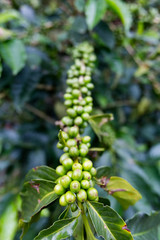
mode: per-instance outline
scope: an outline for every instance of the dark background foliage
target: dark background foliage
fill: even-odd
[[[91,127],[87,127],[86,132],[92,135],[92,143],[93,147],[105,146],[105,151],[98,156],[94,156],[95,166],[108,166],[112,168],[114,174],[126,178],[144,197],[134,206],[124,211],[116,201],[111,200],[111,204],[125,219],[130,217],[138,211],[149,213],[160,208],[160,102],[160,61],[159,57],[160,47],[160,4],[158,0],[125,1],[127,5],[118,5],[117,9],[103,1],[99,6],[99,1],[92,0],[60,1],[16,0],[8,1],[2,0],[0,4],[0,56],[1,60],[0,99],[0,223],[0,239],[19,239],[18,217],[20,213],[20,199],[18,195],[21,189],[25,174],[32,168],[39,165],[46,165],[56,168],[61,151],[56,148],[58,129],[55,125],[55,121],[60,119],[66,113],[63,104],[63,96],[65,89],[66,72],[72,63],[70,55],[72,47],[85,40],[90,41],[94,46],[97,57],[97,64],[93,79],[95,87],[93,92],[94,104],[94,113],[113,113],[115,120],[105,125],[104,131],[108,133],[108,137],[103,139],[103,143],[97,144],[98,140]],[[54,204],[50,207],[51,211],[43,210],[41,219],[32,225],[29,231],[24,239],[33,239],[38,232],[56,219],[61,210],[55,209]],[[6,224],[11,228],[10,234],[3,229]]]

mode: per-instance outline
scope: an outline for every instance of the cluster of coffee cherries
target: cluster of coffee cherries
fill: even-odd
[[[96,175],[96,170],[93,166],[92,161],[87,157],[91,143],[90,144],[91,139],[90,136],[82,136],[79,134],[83,133],[84,129],[87,125],[88,120],[92,111],[92,102],[91,91],[94,87],[91,81],[91,74],[93,70],[96,58],[93,52],[93,47],[86,42],[79,45],[75,48],[73,52],[73,56],[75,60],[74,65],[72,65],[68,72],[68,74],[66,94],[64,95],[65,101],[64,103],[67,108],[67,116],[62,118],[62,129],[59,133],[59,141],[57,145],[58,149],[63,149],[64,152],[60,158],[60,165],[56,168],[56,172],[59,176],[56,184],[54,190],[56,194],[60,196],[59,200],[60,206],[66,206],[70,203],[72,211],[76,210],[77,206],[77,201],[82,203],[87,200],[98,201],[98,191],[94,187],[94,178]]]

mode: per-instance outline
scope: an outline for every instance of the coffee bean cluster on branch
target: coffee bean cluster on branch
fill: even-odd
[[[92,111],[93,101],[91,94],[91,90],[95,87],[91,82],[91,75],[93,71],[96,59],[96,57],[93,52],[93,47],[89,43],[85,42],[75,47],[73,51],[74,65],[72,65],[68,71],[67,86],[66,92],[64,95],[65,102],[64,103],[67,109],[67,116],[62,118],[62,129],[59,133],[59,140],[57,147],[65,152],[60,158],[60,165],[56,168],[56,172],[59,176],[57,183],[54,189],[55,193],[60,196],[59,200],[60,206],[66,206],[71,203],[72,212],[77,209],[77,202],[84,202],[88,199],[89,200],[98,201],[98,191],[94,187],[94,178],[96,175],[96,170],[93,166],[92,161],[87,157],[91,143],[90,144],[91,139],[90,136],[80,136],[83,132]]]

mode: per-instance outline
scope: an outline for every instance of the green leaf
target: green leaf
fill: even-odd
[[[3,71],[2,67],[1,58],[0,61],[0,78],[2,74],[2,69]],[[0,152],[1,152],[1,151],[0,150]]]
[[[55,185],[55,182],[59,176],[56,174],[55,170],[49,167],[45,166],[40,166],[30,170],[28,174],[26,175],[23,188],[21,193],[22,201],[22,220],[20,221],[26,222],[30,222],[34,215],[35,215],[44,207],[48,205],[57,199],[58,197],[54,192],[53,190]]]
[[[106,0],[107,3],[110,7],[120,18],[124,26],[126,31],[128,31],[130,29],[132,22],[132,17],[129,9],[126,3],[120,0]]]
[[[106,4],[105,0],[88,0],[85,7],[86,20],[89,28],[91,30],[95,27],[97,23],[101,20],[104,15],[106,11],[107,4]]]
[[[110,206],[110,202],[108,198],[100,197],[99,198],[99,203],[102,203],[105,207],[106,205]]]
[[[95,170],[97,170],[97,176],[96,176],[98,179],[102,177],[107,177],[108,178],[112,176],[113,175],[113,171],[110,167],[104,166],[100,167],[99,167]]]
[[[74,239],[79,240],[84,240],[84,226],[82,216],[82,214],[80,214],[80,216],[78,218],[78,223],[75,230],[73,234]]]
[[[0,43],[0,54],[2,58],[5,62],[12,70],[14,75],[15,75],[24,67],[26,60],[26,53],[24,45],[22,41],[17,39],[13,39],[2,43]]]
[[[93,151],[100,152],[105,151],[105,148],[100,148],[96,147],[94,148],[95,147],[91,148],[90,147],[89,151]]]
[[[104,206],[100,203],[92,202],[88,202],[87,200],[87,206],[89,213],[91,219],[95,229],[98,235],[103,237],[104,239],[113,240],[133,240],[133,238],[129,230],[127,229],[126,224],[123,220],[113,209],[108,206]]]
[[[110,126],[108,124],[109,121],[113,120],[113,115],[111,114],[101,114],[97,115],[94,115],[89,118],[89,123],[97,136],[98,136],[99,140],[100,141],[105,145],[112,145],[115,139],[114,133]]]
[[[78,221],[77,217],[73,217],[73,218],[59,220],[55,222],[52,226],[47,229],[43,230],[39,233],[37,237],[34,238],[34,240],[57,240],[66,239],[68,237],[72,236],[75,229],[77,225]]]
[[[128,220],[127,221],[127,225],[131,231],[135,240],[158,240],[158,231],[157,227],[160,226],[160,212],[154,212],[149,215],[144,213],[139,213],[137,214],[132,218]]]
[[[109,178],[102,178],[101,180],[103,185],[104,182],[103,189],[105,190],[112,196],[117,199],[124,209],[126,209],[131,205],[133,205],[142,198],[141,194],[134,188],[124,179],[120,177],[113,176]]]
[[[13,240],[15,236],[18,226],[18,211],[17,206],[15,202],[11,202],[7,207],[5,211],[0,218],[0,239],[9,240]]]
[[[34,168],[29,171],[25,178],[25,182],[31,181],[34,180],[42,180],[54,182],[60,177],[56,174],[56,171],[54,169],[47,166],[39,166]]]
[[[4,28],[0,27],[0,41],[4,41],[8,39],[12,36],[13,36],[13,32]]]
[[[0,24],[5,23],[12,20],[16,19],[20,19],[21,17],[17,11],[13,10],[6,10],[8,11],[1,12],[0,15]]]
[[[74,3],[75,6],[79,12],[83,12],[85,4],[85,0],[75,0]]]

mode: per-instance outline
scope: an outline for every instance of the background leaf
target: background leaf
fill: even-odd
[[[0,24],[3,23],[5,23],[12,20],[16,19],[20,19],[21,17],[19,13],[20,12],[18,12],[15,10],[8,10],[1,12],[0,17]]]
[[[34,240],[57,240],[66,239],[68,237],[72,236],[73,233],[76,227],[78,221],[76,217],[73,218],[67,219],[65,219],[59,220],[55,222],[52,226],[47,229],[41,231],[38,235]]]
[[[115,11],[120,18],[124,26],[126,31],[128,31],[130,29],[132,22],[132,17],[129,9],[126,3],[120,0],[106,0],[107,4],[109,5],[111,9]]]
[[[104,239],[119,240],[133,240],[131,233],[127,230],[125,222],[122,219],[113,209],[108,206],[103,206],[102,204],[94,202],[87,202],[87,206],[89,213],[90,216],[95,229],[98,235],[103,237]]]
[[[89,28],[91,30],[95,27],[97,23],[101,20],[104,15],[106,11],[106,7],[107,5],[105,1],[106,0],[88,0],[85,7],[86,20]]]
[[[12,39],[14,40],[10,40],[3,43],[0,43],[0,54],[2,58],[5,62],[12,70],[14,75],[15,75],[24,67],[26,59],[26,53],[24,45],[22,41],[17,39]]]
[[[135,240],[157,240],[159,239],[158,232],[158,227],[160,224],[160,212],[154,212],[149,215],[148,214],[140,213],[137,214],[132,218],[128,220],[127,221],[127,225],[131,231]]]

